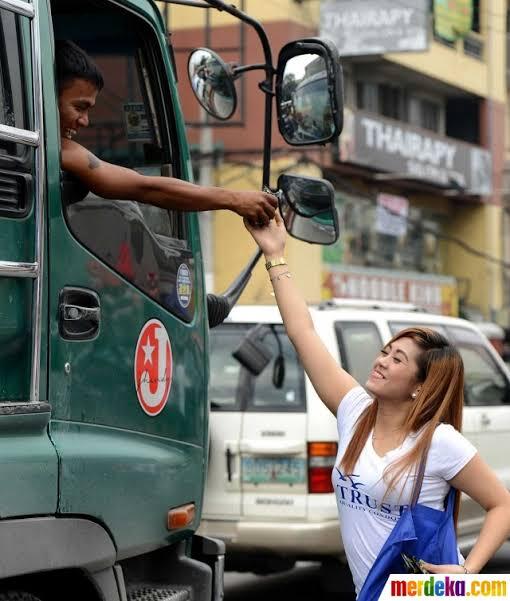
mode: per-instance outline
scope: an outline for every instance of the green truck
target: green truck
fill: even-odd
[[[83,144],[101,158],[145,173],[191,179],[190,158],[165,26],[155,3],[149,0],[0,0],[0,360],[0,600],[40,601],[219,600],[223,597],[223,543],[195,535],[200,519],[208,450],[208,330],[224,319],[244,288],[258,256],[254,257],[223,296],[206,295],[197,214],[172,211],[130,201],[99,198],[61,171],[59,122],[54,63],[55,39],[72,39],[92,56],[104,74],[106,85]],[[248,69],[262,70],[261,99],[266,98],[263,185],[268,186],[271,143],[271,107],[276,97],[280,129],[291,144],[326,143],[340,134],[342,110],[341,77],[338,58],[330,45],[317,39],[301,40],[282,49],[277,68],[273,67],[269,43],[260,24],[221,0],[179,1],[202,10],[224,10],[256,29],[267,59],[263,65],[233,67],[204,49],[190,58],[190,76],[209,75],[193,86],[199,102],[218,118],[226,118],[235,99],[234,79]],[[339,234],[332,198],[322,194],[322,219],[313,221],[306,199],[318,181],[286,175],[285,190],[276,190],[287,227],[295,236],[315,243],[332,243]],[[315,95],[314,117],[318,114],[317,102],[324,102],[323,124],[315,122],[306,136],[306,115],[296,115],[282,91],[285,83],[306,78],[306,64],[320,59],[325,72],[323,96]],[[300,140],[292,138],[299,125]]]

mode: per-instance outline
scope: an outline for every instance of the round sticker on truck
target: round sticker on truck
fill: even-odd
[[[138,400],[145,413],[150,416],[156,416],[162,411],[168,401],[172,378],[172,355],[169,337],[165,327],[158,319],[151,319],[143,327],[139,335],[135,353],[134,370],[135,384]]]

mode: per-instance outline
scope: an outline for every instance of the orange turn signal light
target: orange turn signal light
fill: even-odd
[[[308,445],[308,456],[319,456],[326,457],[331,456],[336,457],[337,451],[337,442],[309,442]]]
[[[195,515],[195,506],[194,502],[189,504],[183,505],[172,509],[168,511],[167,520],[167,526],[168,530],[173,530],[183,528],[189,526],[194,521]]]

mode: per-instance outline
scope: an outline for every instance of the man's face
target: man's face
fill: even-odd
[[[87,127],[89,123],[89,111],[95,104],[98,93],[98,90],[95,85],[88,81],[80,78],[76,78],[67,83],[61,91],[59,95],[59,105],[61,136],[64,138],[72,139],[81,127]]]

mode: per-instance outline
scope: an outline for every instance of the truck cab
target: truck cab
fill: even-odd
[[[60,168],[60,131],[53,58],[55,39],[71,39],[92,56],[104,74],[105,86],[94,114],[94,123],[78,140],[97,156],[143,173],[189,178],[189,156],[160,14],[150,2],[65,2],[1,3],[2,124],[12,129],[13,141],[1,140],[0,238],[4,265],[0,285],[2,367],[0,371],[0,443],[5,461],[0,506],[3,557],[0,577],[40,598],[96,598],[119,599],[123,589],[130,598],[141,590],[170,590],[169,581],[182,597],[192,580],[211,590],[211,568],[184,555],[199,521],[205,473],[204,450],[207,438],[207,316],[196,214],[175,212],[123,199],[107,200],[92,194]],[[165,559],[174,579],[158,575],[158,549],[172,549]],[[143,560],[146,564],[143,586],[136,574]],[[223,549],[213,547],[216,563]],[[50,569],[59,578],[40,575]]]

